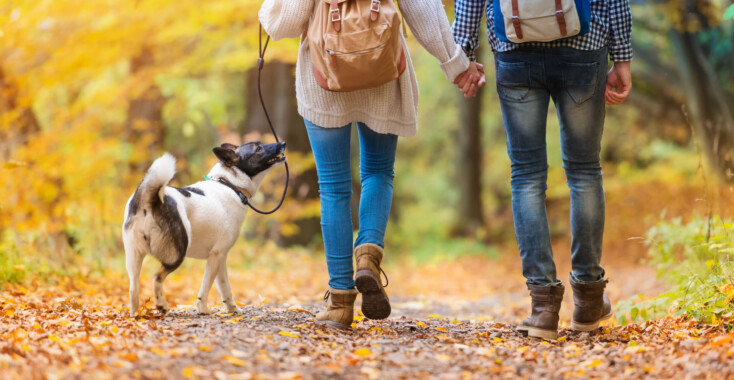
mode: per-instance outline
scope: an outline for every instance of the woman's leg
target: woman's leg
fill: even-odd
[[[350,207],[351,192],[350,141],[351,125],[338,128],[322,128],[304,119],[315,160],[318,178],[321,207],[321,225],[328,270],[330,278],[329,286],[334,289],[347,290],[355,288],[353,262],[353,231]]]
[[[392,202],[393,192],[394,165],[398,136],[390,134],[380,134],[370,129],[364,123],[358,123],[360,142],[360,168],[362,188],[359,211],[359,230],[355,246],[359,246],[368,243],[374,244],[384,248],[384,238]]]

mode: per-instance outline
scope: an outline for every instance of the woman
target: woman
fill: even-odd
[[[391,206],[395,156],[398,136],[409,137],[415,135],[417,126],[418,85],[404,38],[400,35],[400,43],[406,55],[406,69],[398,78],[377,87],[349,92],[331,92],[319,86],[314,76],[307,37],[301,38],[296,71],[296,90],[299,113],[304,119],[315,160],[320,190],[322,231],[330,282],[326,297],[330,301],[325,311],[317,314],[314,322],[342,329],[351,329],[354,302],[359,291],[363,294],[362,313],[370,319],[385,319],[392,309],[380,279],[385,233]],[[446,78],[457,83],[465,94],[473,94],[483,83],[483,76],[454,42],[449,24],[440,0],[400,1],[402,14],[421,45],[438,60]],[[275,40],[303,36],[316,7],[314,0],[265,0],[258,16],[266,32]],[[359,212],[359,233],[353,246],[353,231],[349,206],[351,197],[350,138],[352,122],[357,122],[360,145],[360,171],[362,188]],[[354,251],[357,263],[357,275],[355,280],[352,256]]]

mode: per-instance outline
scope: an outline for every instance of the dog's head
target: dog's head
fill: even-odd
[[[284,153],[286,148],[286,143],[282,142],[270,144],[263,144],[259,142],[250,142],[237,146],[233,144],[225,143],[218,147],[213,148],[213,152],[224,166],[239,169],[251,178],[253,178],[259,174],[263,174],[286,161]]]

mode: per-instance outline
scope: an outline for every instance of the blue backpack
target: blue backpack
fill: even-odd
[[[582,35],[588,33],[590,25],[590,0],[493,0],[495,33],[501,41],[514,43],[535,42],[547,42]]]

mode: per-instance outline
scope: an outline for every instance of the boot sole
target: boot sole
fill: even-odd
[[[351,325],[348,325],[341,323],[333,321],[327,320],[322,321],[318,320],[314,320],[314,323],[321,326],[326,326],[332,328],[338,329],[344,331],[351,331],[352,329]]]
[[[362,303],[361,310],[365,317],[372,319],[386,319],[391,313],[391,308],[388,297],[380,283],[380,279],[376,276],[368,269],[364,269],[357,272],[355,280],[357,290],[362,294]]]
[[[571,322],[570,329],[575,331],[586,332],[593,331],[599,328],[601,322],[606,320],[612,317],[613,313],[614,312],[610,312],[610,313],[598,319],[597,321],[589,323],[583,323],[577,322],[573,320]]]
[[[532,337],[539,338],[549,340],[557,340],[558,336],[557,330],[552,330],[542,329],[531,327],[527,327],[527,336]]]

